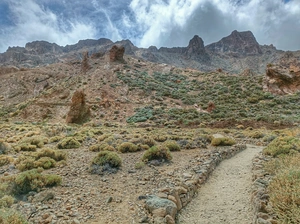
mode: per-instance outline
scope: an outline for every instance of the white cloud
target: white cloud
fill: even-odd
[[[72,18],[65,20],[59,17],[47,8],[44,8],[38,4],[33,0],[8,0],[13,22],[15,25],[2,30],[2,42],[0,46],[0,51],[6,50],[8,46],[24,46],[28,42],[36,40],[45,40],[50,42],[54,42],[60,45],[72,44],[78,42],[79,39],[96,38],[96,32],[92,24],[89,24],[81,22],[77,19]]]
[[[244,0],[240,1],[234,0],[156,0],[152,1],[148,0],[132,0],[130,6],[134,13],[140,30],[143,34],[138,44],[143,47],[147,47],[151,45],[162,46],[171,46],[186,45],[195,33],[199,35],[204,39],[206,44],[216,41],[225,36],[230,34],[232,30],[251,30],[255,35],[259,43],[264,44],[270,44],[272,43],[280,49],[300,49],[300,29],[298,29],[300,24],[300,0],[292,0],[286,3],[281,0]]]
[[[26,42],[37,40],[44,40],[62,45],[75,43],[81,39],[106,37],[115,41],[123,39],[130,39],[136,45],[140,47],[147,47],[151,45],[162,46],[186,46],[191,38],[196,34],[203,38],[205,45],[214,42],[228,35],[234,30],[242,31],[251,29],[260,44],[274,44],[278,49],[291,50],[300,49],[300,0],[291,0],[287,2],[282,0],[121,0],[91,0],[1,0],[9,3],[11,19],[14,25],[6,26],[0,26],[0,51],[6,50],[8,46],[24,46]],[[51,6],[52,11],[44,5]]]

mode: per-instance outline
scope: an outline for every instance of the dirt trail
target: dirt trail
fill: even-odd
[[[212,174],[209,179],[198,191],[198,196],[186,207],[182,210],[178,216],[178,223],[183,224],[248,224],[252,223],[253,214],[251,208],[250,196],[252,183],[251,176],[252,160],[256,154],[260,152],[264,147],[260,147],[251,145],[247,145],[247,149],[238,154],[232,158],[224,161],[220,164]]]

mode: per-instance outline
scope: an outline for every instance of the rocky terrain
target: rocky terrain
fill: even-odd
[[[178,67],[197,69],[203,71],[212,71],[217,69],[221,69],[232,74],[238,74],[247,69],[251,69],[254,73],[259,74],[264,73],[267,64],[276,63],[282,56],[284,52],[276,49],[273,45],[259,45],[253,35],[250,31],[242,32],[234,31],[228,36],[223,38],[219,41],[205,46],[203,40],[197,35],[192,38],[186,47],[178,47],[170,48],[162,47],[158,49],[154,46],[150,46],[148,49],[135,47],[129,40],[124,40],[113,43],[112,41],[102,38],[98,40],[81,40],[76,44],[63,47],[56,44],[43,41],[36,41],[29,43],[24,47],[9,47],[8,50],[0,55],[0,64],[7,66],[12,65],[20,68],[25,67],[29,68],[41,65],[47,65],[60,62],[82,60],[82,52],[88,51],[91,56],[95,57],[103,55],[110,50],[113,45],[118,44],[123,45],[125,49],[125,54],[132,56],[136,58],[158,63],[164,63]]]
[[[262,154],[254,160],[254,182],[253,198],[254,210],[249,209],[251,202],[239,196],[237,200],[243,204],[234,208],[238,209],[246,203],[247,217],[253,216],[254,223],[279,223],[283,220],[297,220],[298,217],[287,217],[288,209],[282,212],[276,205],[277,199],[271,191],[266,193],[270,189],[276,192],[276,180],[280,177],[285,157],[276,157],[281,154],[294,158],[300,150],[299,133],[300,114],[299,81],[299,52],[284,52],[276,50],[273,46],[262,46],[257,43],[252,32],[234,32],[218,42],[205,46],[201,38],[194,35],[187,47],[175,48],[158,48],[138,49],[128,40],[114,43],[106,39],[80,41],[75,45],[62,47],[42,41],[30,42],[24,47],[12,47],[0,56],[1,67],[0,100],[0,169],[1,173],[0,196],[0,222],[7,223],[173,223],[183,223],[191,218],[194,222],[208,217],[204,209],[201,217],[191,217],[192,208],[186,207],[197,195],[201,198],[201,189],[219,163],[234,156],[244,150],[265,148]],[[245,175],[250,176],[250,163],[255,151],[249,153]],[[222,217],[228,217],[229,212],[218,206],[222,211]],[[251,182],[248,177],[246,189],[250,189]],[[290,169],[298,166],[293,162]],[[233,182],[233,177],[229,177],[229,183]],[[223,223],[227,223],[227,218],[223,218]],[[220,203],[227,198],[221,197]]]

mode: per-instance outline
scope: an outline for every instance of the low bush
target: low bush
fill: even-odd
[[[32,137],[27,137],[22,139],[21,142],[22,143],[33,145],[34,145],[39,148],[42,148],[46,142],[47,143],[48,143],[48,139],[44,137],[38,136],[34,136]]]
[[[147,161],[156,160],[164,160],[168,161],[172,160],[172,156],[169,149],[167,147],[161,146],[154,146],[149,149],[143,154],[142,161],[147,162]]]
[[[109,145],[106,143],[99,143],[101,144],[96,144],[89,147],[89,150],[94,152],[105,151],[114,151],[115,149],[114,147]]]
[[[17,174],[14,180],[14,186],[13,193],[18,194],[16,195],[25,194],[31,191],[36,191],[44,187],[52,187],[61,184],[62,179],[60,176],[56,175],[48,174],[50,175],[45,175],[40,172],[42,171],[37,169],[34,169],[26,171]]]
[[[0,156],[2,154],[6,154],[7,152],[11,150],[11,148],[7,143],[0,141]]]
[[[0,208],[7,208],[11,207],[11,204],[12,206],[14,202],[14,198],[12,196],[8,195],[4,195],[1,199],[0,197]]]
[[[75,139],[76,138],[71,137],[67,137],[63,139],[57,144],[57,147],[60,149],[66,149],[79,148],[81,146],[80,142]]]
[[[278,218],[279,223],[300,223],[300,197],[299,199],[300,191],[300,169],[293,169],[291,170],[286,170],[275,176],[272,180],[268,187],[268,191],[270,196],[270,203],[272,204],[272,208],[275,212]]]
[[[122,152],[123,153],[131,152],[135,152],[139,150],[140,148],[136,145],[130,142],[123,142],[122,144],[118,146],[118,151]]]
[[[300,152],[300,139],[298,138],[286,136],[287,137],[278,137],[275,139],[270,143],[268,145],[263,151],[263,152],[265,155],[269,155],[275,157],[276,157],[282,154],[287,154],[293,151],[297,151]]]
[[[38,146],[27,143],[22,143],[20,144],[19,144],[14,147],[16,151],[36,151],[37,147]]]
[[[122,161],[120,157],[119,157],[117,153],[109,151],[102,151],[98,153],[96,157],[94,157],[91,163],[90,168],[89,170],[91,174],[96,174],[101,175],[115,173],[117,172],[122,163]]]
[[[171,151],[180,151],[180,147],[177,143],[177,142],[173,140],[169,140],[165,142],[162,144],[166,147]]]
[[[47,157],[51,158],[56,161],[66,160],[67,155],[66,152],[65,152],[58,150],[47,148],[45,148],[35,153],[34,154],[34,155],[36,158],[37,159],[44,157]]]
[[[28,223],[24,217],[19,213],[15,210],[5,208],[7,209],[0,209],[0,223],[3,224],[26,224]]]
[[[234,139],[226,137],[221,137],[219,138],[213,138],[211,142],[212,145],[215,146],[231,146],[237,143],[236,142]]]
[[[8,164],[12,162],[13,160],[14,159],[9,156],[4,155],[0,155],[0,167]]]
[[[31,169],[38,168],[49,169],[56,166],[56,162],[61,161],[66,159],[66,153],[59,150],[57,150],[45,148],[37,152],[26,155],[19,156],[19,157],[16,162],[16,167],[21,171],[29,170]]]
[[[137,162],[135,165],[135,169],[142,169],[145,165],[145,163],[143,162]]]
[[[142,142],[144,145],[148,145],[150,147],[154,146],[156,143],[154,139],[150,137],[144,136],[143,140],[142,141]]]

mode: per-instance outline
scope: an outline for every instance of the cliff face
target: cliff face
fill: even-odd
[[[220,53],[231,54],[237,56],[246,56],[257,55],[262,54],[262,51],[259,45],[251,31],[239,32],[235,30],[228,36],[223,38],[219,41],[206,46],[206,49],[212,52],[216,53]]]
[[[48,64],[56,63],[62,61],[80,61],[82,57],[82,52],[89,52],[89,55],[96,54],[102,55],[107,54],[111,47],[115,44],[124,46],[125,50],[125,54],[140,58],[146,60],[159,63],[164,63],[180,67],[199,69],[203,71],[209,71],[219,69],[231,73],[239,74],[246,69],[250,69],[255,73],[264,73],[266,65],[278,61],[284,52],[276,50],[274,46],[262,46],[258,44],[253,34],[249,31],[242,32],[234,31],[228,36],[223,38],[219,41],[205,46],[203,41],[200,37],[196,35],[191,39],[186,47],[176,47],[170,48],[162,47],[158,50],[154,45],[147,49],[134,46],[130,40],[124,40],[113,43],[111,40],[103,38],[96,40],[81,40],[76,44],[63,47],[53,43],[49,43],[45,41],[36,41],[29,43],[24,47],[14,47],[10,48],[4,53],[0,54],[0,65],[11,65],[19,67],[33,67]]]

